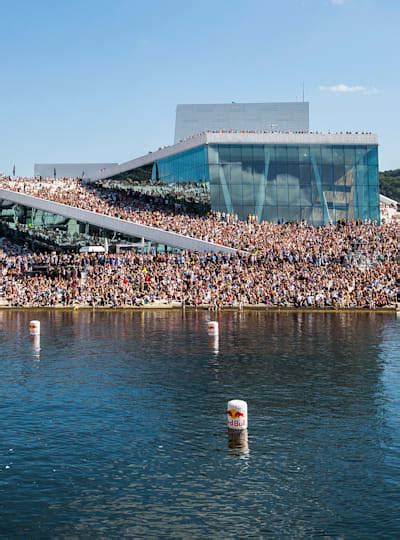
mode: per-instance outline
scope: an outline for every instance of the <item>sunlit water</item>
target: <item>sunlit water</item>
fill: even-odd
[[[206,336],[208,313],[154,312],[100,313],[58,312],[0,312],[0,531],[3,538],[55,538],[164,537],[185,538],[292,537],[399,538],[400,534],[400,319],[394,315],[294,313],[226,313],[220,316],[220,344]],[[249,452],[229,449],[225,421],[226,402],[233,397],[249,401]],[[43,327],[40,343],[31,340],[26,329],[31,318],[39,318]]]

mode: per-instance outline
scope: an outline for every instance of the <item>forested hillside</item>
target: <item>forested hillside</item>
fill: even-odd
[[[400,202],[400,168],[395,170],[391,170],[380,172],[380,193],[387,196]]]

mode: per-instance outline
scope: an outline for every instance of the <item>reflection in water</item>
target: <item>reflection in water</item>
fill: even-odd
[[[210,349],[212,350],[215,355],[218,355],[219,351],[219,335],[214,335],[216,336],[208,336],[208,341]]]
[[[33,335],[35,336],[30,336],[31,346],[34,358],[38,360],[39,358],[40,360],[40,353],[41,349],[40,344],[40,335]]]
[[[247,454],[249,453],[248,434],[248,429],[242,430],[234,430],[228,429],[228,445],[231,450],[233,454],[238,455]]]
[[[398,504],[400,461],[399,396],[399,322],[395,316],[375,314],[228,312],[219,315],[221,338],[217,343],[206,335],[207,311],[142,311],[138,312],[0,311],[0,402],[3,410],[0,416],[0,495],[2,502],[0,536],[13,537],[59,537],[234,537],[303,536],[399,537]],[[250,433],[243,433],[234,441],[225,433],[225,404],[233,396],[246,400],[251,411]],[[42,321],[42,343],[27,343],[26,328],[30,319]],[[32,365],[32,355],[40,355],[40,364]]]

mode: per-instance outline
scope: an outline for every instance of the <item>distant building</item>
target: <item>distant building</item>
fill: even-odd
[[[178,104],[176,110],[175,143],[194,135],[209,131],[309,131],[309,102],[283,102],[281,103],[241,103],[219,104]]]
[[[34,176],[53,177],[55,170],[57,178],[80,178],[85,175],[92,176],[97,174],[110,167],[117,165],[117,163],[50,163],[46,164],[34,164]]]

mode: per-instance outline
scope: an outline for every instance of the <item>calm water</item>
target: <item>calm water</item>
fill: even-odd
[[[51,538],[167,537],[182,538],[293,537],[400,538],[400,317],[374,314],[227,313],[220,316],[221,334],[218,348],[205,332],[208,313],[100,313],[0,312],[0,531],[3,538]],[[249,401],[249,454],[230,449],[225,428],[226,401],[233,397]],[[27,336],[27,323],[34,317],[42,321],[41,349]]]

